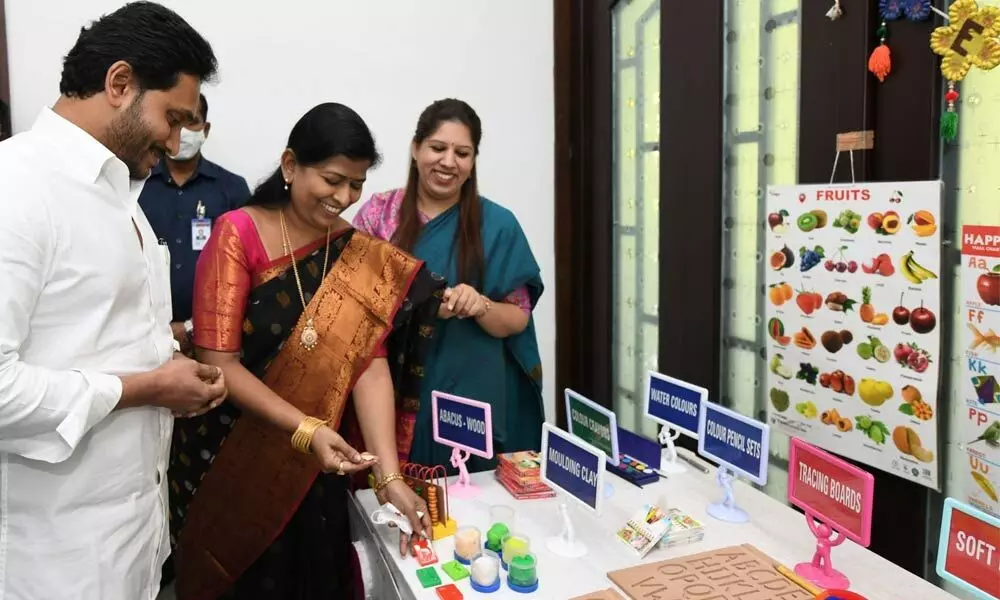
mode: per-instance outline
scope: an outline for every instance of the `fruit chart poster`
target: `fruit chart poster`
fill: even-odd
[[[943,184],[934,181],[833,185],[774,186],[767,190],[766,253],[766,312],[768,418],[773,427],[835,453],[935,489],[939,489],[938,409],[941,240],[938,228]]]
[[[964,343],[965,354],[960,375],[964,403],[960,421],[963,446],[968,458],[967,467],[960,472],[965,502],[995,516],[1000,517],[1000,397],[1000,303],[1000,226],[964,226],[962,233],[962,273],[959,303],[964,329],[960,336]]]

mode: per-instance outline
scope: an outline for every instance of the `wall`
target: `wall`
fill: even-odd
[[[480,187],[484,194],[508,207],[518,216],[541,267],[547,290],[535,313],[546,384],[546,415],[554,420],[555,333],[554,318],[554,149],[552,3],[535,0],[437,0],[429,2],[378,0],[355,1],[291,0],[275,3],[163,0],[164,4],[179,12],[212,43],[221,64],[218,84],[206,88],[213,128],[204,154],[254,183],[274,168],[292,125],[305,111],[321,101],[341,101],[358,111],[372,128],[386,161],[369,176],[366,193],[403,185],[409,155],[408,146],[418,114],[432,100],[452,96],[467,100],[483,120],[484,134],[479,165]],[[29,129],[40,108],[56,101],[62,57],[72,45],[81,26],[123,4],[120,0],[65,0],[58,3],[29,0],[6,0],[14,132]]]

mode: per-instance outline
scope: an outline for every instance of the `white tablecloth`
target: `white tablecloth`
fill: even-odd
[[[614,485],[614,495],[606,500],[600,519],[570,505],[578,539],[587,545],[589,554],[577,560],[555,556],[546,547],[546,538],[560,533],[559,499],[517,501],[494,481],[492,473],[473,474],[473,482],[483,490],[475,499],[451,501],[451,513],[459,526],[474,525],[485,531],[489,526],[489,508],[499,503],[513,507],[517,517],[512,529],[528,536],[538,561],[539,590],[530,597],[510,591],[505,584],[495,594],[483,595],[471,590],[468,578],[456,584],[466,598],[521,599],[528,597],[562,600],[612,586],[605,573],[614,570],[743,543],[751,544],[789,567],[812,558],[816,540],[809,532],[803,515],[750,486],[739,482],[735,485],[737,504],[750,513],[750,524],[731,524],[718,521],[705,514],[706,506],[722,497],[711,472],[708,476],[689,467],[687,472],[641,489],[608,472],[606,479]],[[833,565],[851,579],[851,589],[873,600],[943,600],[955,597],[848,540],[833,550]],[[681,509],[706,524],[705,540],[672,549],[653,549],[642,562],[613,535],[644,502]],[[437,599],[433,588],[423,589],[415,573],[420,567],[413,558],[400,558],[398,550],[398,532],[385,526],[369,525],[359,537],[372,536],[378,543],[381,563],[380,600],[398,596],[406,600]],[[453,537],[433,543],[441,561],[435,565],[443,583],[451,582],[439,565],[453,558]],[[357,493],[359,508],[369,514],[379,506],[372,490]]]

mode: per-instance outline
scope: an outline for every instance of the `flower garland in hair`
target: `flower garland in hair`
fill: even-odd
[[[926,20],[932,11],[931,0],[879,0],[879,12],[882,20],[876,32],[880,42],[878,46],[873,50],[868,62],[868,68],[882,83],[891,71],[891,53],[886,41],[888,34],[888,22],[904,18],[916,22]]]
[[[957,83],[963,80],[973,66],[988,71],[1000,65],[1000,7],[979,7],[976,0],[954,0],[945,16],[949,24],[934,29],[930,39],[930,47],[937,54],[942,56],[941,71],[948,84],[948,89],[945,95],[946,108],[941,117],[940,134],[946,141],[956,140],[958,129],[958,115],[954,106],[960,96],[956,88]]]

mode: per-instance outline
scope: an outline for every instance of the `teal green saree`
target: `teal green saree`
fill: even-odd
[[[450,450],[432,440],[430,393],[436,390],[487,402],[492,406],[495,454],[529,449],[540,450],[540,431],[544,416],[542,397],[542,372],[533,316],[529,316],[527,328],[519,334],[503,339],[492,337],[472,319],[439,319],[433,345],[425,361],[427,369],[410,457],[412,463],[449,465]],[[543,291],[540,270],[518,221],[510,211],[481,196],[485,265],[482,282],[470,282],[476,289],[498,303],[519,287],[527,287],[533,309]],[[457,249],[454,245],[458,223],[457,205],[429,221],[424,227],[412,254],[425,261],[428,270],[445,276],[450,286],[459,281],[457,269]],[[496,462],[473,458],[468,463],[469,472],[493,468]]]

